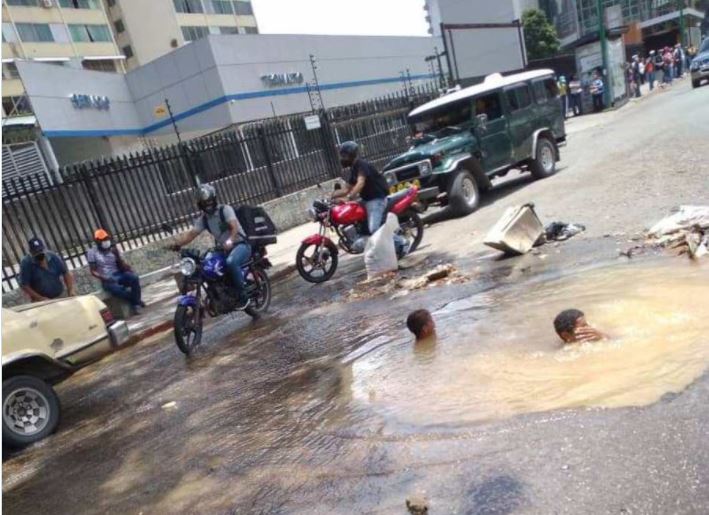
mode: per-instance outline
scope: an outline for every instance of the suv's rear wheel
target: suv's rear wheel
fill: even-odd
[[[692,80],[692,87],[694,88],[698,88],[700,86],[701,80]]]
[[[42,439],[55,431],[59,422],[60,410],[59,400],[53,388],[45,382],[33,376],[22,375],[13,377],[3,381],[2,428],[3,443],[11,447],[23,447]]]
[[[466,170],[459,170],[450,185],[448,191],[449,204],[454,215],[459,216],[464,216],[473,212],[479,206],[480,196],[477,184],[472,174]]]
[[[537,143],[536,153],[535,157],[530,163],[529,168],[534,178],[539,179],[545,178],[553,175],[556,171],[556,150],[554,144],[547,138],[540,138]]]

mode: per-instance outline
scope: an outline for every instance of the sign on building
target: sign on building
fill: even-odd
[[[100,110],[108,110],[110,107],[110,99],[106,96],[79,94],[74,93],[70,97],[72,105],[77,109],[92,108]]]
[[[300,84],[304,82],[304,78],[302,72],[293,72],[289,73],[267,74],[261,76],[261,79],[264,84],[271,87],[283,86],[293,84]]]
[[[308,115],[310,116],[305,116],[304,119],[305,125],[307,130],[312,130],[319,129],[321,126],[320,119],[318,115]]]

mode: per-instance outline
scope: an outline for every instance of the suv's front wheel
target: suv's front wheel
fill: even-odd
[[[464,216],[469,214],[476,210],[480,200],[480,196],[477,184],[472,174],[466,170],[459,170],[448,188],[448,200],[452,211],[455,216]]]
[[[536,153],[535,157],[530,163],[529,167],[533,177],[536,179],[540,179],[548,177],[552,175],[556,172],[556,150],[554,144],[547,138],[540,138],[537,143]]]
[[[60,410],[59,400],[53,388],[44,381],[35,377],[26,375],[19,375],[3,381],[2,392],[2,433],[3,441],[6,445],[16,448],[23,447],[42,439],[55,431],[59,422]]]

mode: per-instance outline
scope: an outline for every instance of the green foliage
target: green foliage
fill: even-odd
[[[524,29],[525,42],[528,59],[532,60],[552,57],[559,51],[560,45],[559,39],[555,28],[542,11],[537,9],[530,9],[523,12],[522,21]]]

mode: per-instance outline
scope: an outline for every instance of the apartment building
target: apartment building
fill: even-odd
[[[251,1],[241,0],[105,0],[116,38],[122,54],[126,56],[126,64],[129,69],[145,64],[187,43],[204,37],[209,34],[253,34],[258,32]]]
[[[108,16],[101,0],[2,0],[2,93],[3,125],[6,130],[15,125],[34,126],[33,113],[15,64],[17,60],[30,60],[70,66],[92,70],[111,71],[123,71],[124,57],[119,50],[112,33]]]

